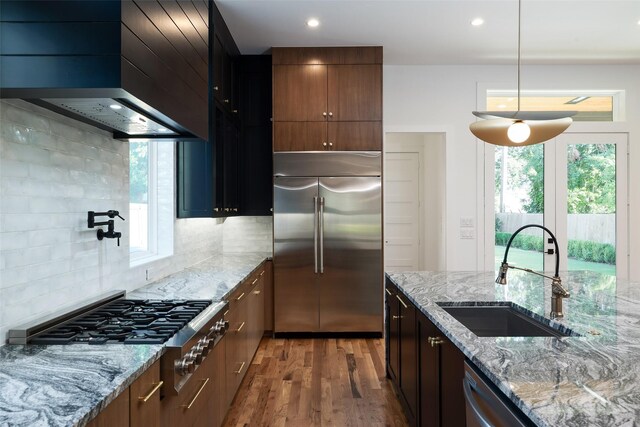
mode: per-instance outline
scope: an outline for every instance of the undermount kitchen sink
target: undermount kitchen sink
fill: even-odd
[[[556,337],[577,336],[570,330],[563,331],[547,325],[517,309],[512,304],[498,305],[450,305],[450,303],[437,303],[440,307],[479,337]]]

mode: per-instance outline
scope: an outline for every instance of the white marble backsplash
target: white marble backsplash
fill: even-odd
[[[225,220],[223,230],[223,245],[225,253],[263,252],[267,252],[271,253],[273,248],[272,243],[273,229],[271,216],[255,216],[253,217],[230,217]]]

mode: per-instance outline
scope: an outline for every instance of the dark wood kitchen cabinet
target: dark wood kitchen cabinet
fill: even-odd
[[[226,371],[226,390],[225,399],[228,407],[232,402],[257,349],[264,332],[264,275],[260,275],[265,269],[265,263],[262,263],[255,272],[248,277],[229,297],[229,310],[225,317],[229,322],[229,329],[226,335],[227,342],[225,367]]]
[[[364,47],[360,48],[273,48],[273,118],[274,124],[273,151],[377,150],[381,150],[382,142],[382,47]]]
[[[392,380],[411,425],[416,426],[441,427],[462,427],[466,426],[465,411],[465,403],[462,385],[464,374],[464,356],[416,306],[412,304],[387,278],[386,284],[387,330],[387,375]]]
[[[185,383],[177,394],[166,392],[161,402],[161,426],[166,427],[184,426],[197,427],[219,426],[226,410],[218,400],[223,395],[224,385],[224,374],[220,375],[219,367],[224,365],[225,347],[227,339],[226,335],[211,351]]]
[[[272,79],[271,66],[271,57],[266,55],[245,55],[240,57],[239,66],[239,102],[238,106],[240,123],[239,172],[239,196],[240,214],[246,215],[268,216],[272,214],[273,196],[272,137],[271,104],[272,96],[271,83]]]
[[[452,342],[444,336],[438,328],[425,316],[421,314],[418,318],[420,353],[419,373],[420,383],[420,402],[421,426],[463,427],[466,425],[465,402],[462,385],[464,374],[464,356]]]
[[[263,276],[264,280],[264,296],[265,300],[264,311],[264,334],[269,335],[274,331],[274,301],[273,297],[274,293],[273,284],[273,262],[270,260],[265,262],[265,267]]]
[[[161,426],[160,390],[161,386],[159,361],[157,361],[149,368],[92,420],[86,425],[90,427],[109,427],[113,426],[126,427],[157,427]]]
[[[272,199],[271,56],[240,56],[235,43],[214,4],[212,10],[214,26],[211,33],[212,57],[210,99],[210,139],[206,141],[184,142],[177,142],[177,214],[179,218],[202,217],[223,217],[243,215],[271,215]]]
[[[415,426],[418,418],[417,410],[418,394],[418,385],[417,374],[418,370],[417,361],[416,308],[409,303],[393,285],[387,284],[386,288],[387,302],[389,308],[388,327],[389,337],[388,342],[389,348],[387,369],[389,376],[393,379],[399,393],[400,400],[408,418],[410,425]]]
[[[156,361],[153,365],[144,372],[137,380],[133,382],[129,388],[130,394],[130,403],[129,407],[130,419],[130,426],[147,427],[158,427],[161,425],[160,416],[160,397],[161,393],[160,389],[162,385],[160,378],[160,362]]]
[[[199,140],[200,141],[177,142],[176,146],[177,206],[177,218],[211,217],[213,210],[213,151],[213,145],[209,141]]]
[[[127,427],[130,425],[129,420],[129,389],[127,389],[119,395],[103,410],[93,419],[87,424],[87,427],[105,427],[118,426]]]

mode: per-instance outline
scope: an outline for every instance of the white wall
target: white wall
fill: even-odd
[[[478,86],[494,85],[502,88],[506,84],[516,85],[516,66],[384,66],[384,132],[444,132],[446,136],[446,208],[447,216],[445,229],[447,270],[469,270],[484,269],[484,143],[477,142],[468,129],[468,125],[476,119],[470,112],[483,105],[477,102]],[[640,262],[632,262],[640,257],[640,224],[634,223],[633,218],[640,217],[640,122],[640,65],[610,66],[534,66],[525,64],[522,69],[522,89],[537,90],[590,89],[626,91],[626,122],[614,123],[573,123],[571,132],[588,131],[613,131],[628,132],[630,152],[629,177],[631,278],[640,279]],[[460,237],[460,217],[474,218],[477,239],[463,241]]]
[[[2,345],[8,329],[77,302],[111,290],[122,289],[130,291],[146,284],[146,269],[154,281],[223,251],[223,219],[174,219],[174,255],[133,269],[129,268],[128,223],[116,220],[116,230],[124,232],[120,248],[114,240],[97,241],[95,229],[88,229],[86,223],[87,211],[119,210],[127,218],[129,195],[129,174],[128,143],[116,140],[108,133],[21,101],[1,101],[0,106],[0,345]],[[239,241],[263,241],[270,230],[270,222],[249,218],[236,220],[232,235]],[[234,251],[251,250],[255,246],[233,247]]]

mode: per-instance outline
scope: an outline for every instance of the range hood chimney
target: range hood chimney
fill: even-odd
[[[0,53],[3,70],[0,74],[0,98],[19,98],[111,132],[116,139],[129,140],[161,139],[174,140],[209,139],[209,56],[208,41],[209,11],[208,2],[185,2],[180,1],[152,2],[141,0],[65,0],[3,1],[0,16],[2,30]]]

